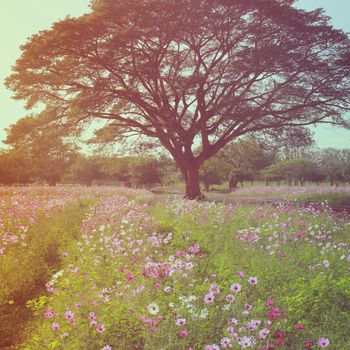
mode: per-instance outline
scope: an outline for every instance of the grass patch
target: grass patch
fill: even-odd
[[[94,201],[83,200],[76,204],[70,205],[60,213],[49,219],[42,219],[31,227],[27,233],[27,247],[13,246],[8,250],[4,256],[0,257],[0,349],[6,349],[23,340],[26,326],[33,316],[31,310],[25,306],[29,300],[34,298],[43,293],[45,285],[55,271],[59,269],[61,265],[61,258],[60,253],[75,240],[79,237],[80,227],[81,222],[88,208]]]
[[[307,194],[303,195],[298,198],[298,201],[302,202],[321,203],[326,203],[332,206],[349,206],[350,208],[350,192],[323,192],[325,193],[321,193]]]

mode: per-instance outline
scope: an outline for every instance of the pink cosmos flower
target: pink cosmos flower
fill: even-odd
[[[225,337],[221,339],[220,343],[222,347],[223,348],[232,348],[231,340],[227,337]]]
[[[105,327],[103,324],[101,324],[97,326],[96,329],[97,332],[102,333],[104,332],[106,328]]]
[[[280,330],[276,330],[273,336],[275,339],[284,339],[284,335]]]
[[[273,306],[275,301],[273,300],[275,299],[271,299],[271,298],[266,301],[266,306],[270,307]]]
[[[241,290],[242,289],[240,284],[238,283],[233,283],[230,288],[231,290],[232,291],[236,293],[240,292]]]
[[[112,347],[110,345],[106,345],[101,349],[104,350],[112,350]]]
[[[60,327],[59,323],[54,322],[54,324],[53,322],[51,326],[52,330],[58,330]]]
[[[128,273],[126,277],[128,281],[134,282],[136,278],[134,274]]]
[[[268,314],[268,318],[271,320],[273,320],[277,318],[279,315],[280,317],[281,312],[280,308],[276,307],[274,307]]]
[[[240,271],[239,270],[238,275],[241,279],[243,279],[245,275],[244,272]]]
[[[220,288],[215,284],[212,284],[209,288],[209,290],[211,293],[218,294],[220,292]]]
[[[204,297],[204,302],[207,304],[214,302],[215,298],[215,294],[213,293],[207,293]]]
[[[313,343],[313,342],[309,340],[305,342],[304,345],[306,348],[312,348],[314,344]]]
[[[47,318],[53,318],[55,314],[54,315],[54,311],[50,310],[48,310],[44,312],[44,317]]]
[[[269,333],[269,330],[265,328],[263,329],[259,332],[259,338],[262,340],[266,339]]]
[[[237,325],[238,324],[238,320],[235,318],[231,318],[229,322],[231,325]]]
[[[257,277],[249,277],[248,279],[248,283],[251,285],[255,285],[259,282],[258,281]]]
[[[179,336],[183,337],[187,337],[189,333],[188,332],[185,328],[183,331],[182,329],[179,333]]]
[[[303,323],[299,323],[295,325],[294,324],[294,329],[297,331],[299,331],[303,329],[304,328],[304,324]]]
[[[181,326],[185,324],[186,324],[186,319],[184,318],[179,318],[176,320],[176,324],[177,326]]]
[[[68,310],[65,312],[65,316],[64,317],[68,320],[70,320],[74,318],[74,313],[72,311]]]
[[[205,346],[205,350],[220,350],[220,347],[219,346],[215,344],[210,344],[212,345],[207,345]]]
[[[254,305],[246,303],[244,306],[245,309],[247,310],[251,310],[253,306]]]
[[[95,312],[90,312],[88,317],[90,321],[91,320],[96,320],[96,316]]]
[[[317,340],[317,345],[322,348],[324,348],[328,346],[330,342],[328,338],[323,337]]]
[[[226,301],[230,303],[234,302],[235,300],[235,296],[231,294],[230,294],[226,296]]]
[[[260,326],[261,322],[260,320],[252,320],[247,323],[246,328],[250,330],[250,331],[254,331]]]

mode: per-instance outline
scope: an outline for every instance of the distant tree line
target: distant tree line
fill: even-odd
[[[5,142],[9,145],[9,149],[0,151],[0,184],[8,185],[13,184],[45,183],[52,186],[58,183],[77,183],[89,186],[93,184],[117,184],[126,186],[150,188],[157,185],[173,186],[183,180],[181,171],[173,160],[163,154],[157,157],[144,150],[140,155],[119,157],[95,154],[90,156],[81,154],[74,141],[59,135],[47,134],[40,132],[27,134],[27,130],[32,128],[32,119],[28,117],[13,125],[8,131],[8,136]],[[286,129],[283,133],[247,137],[230,143],[214,156],[204,162],[200,169],[200,179],[206,191],[216,185],[227,184],[227,188],[232,190],[248,181],[252,184],[256,181],[264,181],[266,185],[286,183],[290,185],[303,185],[307,182],[318,183],[328,181],[332,186],[350,181],[350,149],[317,149],[313,147],[313,140],[309,129]]]
[[[95,184],[106,184],[121,185],[131,187],[140,187],[149,188],[166,182],[167,177],[166,174],[172,174],[176,173],[175,164],[167,158],[159,159],[150,156],[142,157],[137,156],[129,157],[86,156],[78,153],[78,152],[66,154],[52,154],[49,152],[45,161],[38,156],[30,156],[16,149],[0,152],[0,184],[8,185],[17,184],[21,184],[25,185],[34,183],[39,184],[46,184],[54,186],[58,183],[76,183],[88,186]],[[180,181],[175,175],[174,182]]]
[[[286,183],[290,185],[303,185],[307,182],[317,183],[328,182],[332,185],[338,185],[341,183],[350,182],[350,149],[338,149],[330,148],[320,149],[312,148],[310,144],[288,145],[288,146],[275,143],[274,147],[261,142],[254,138],[247,138],[242,141],[230,144],[215,156],[204,163],[200,171],[201,179],[207,191],[211,185],[218,185],[227,182],[231,189],[237,188],[238,184],[243,185],[244,182],[264,181],[266,185]]]

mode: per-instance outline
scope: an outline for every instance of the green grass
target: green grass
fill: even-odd
[[[113,349],[172,350],[203,349],[206,344],[219,344],[222,337],[227,334],[228,320],[235,316],[243,327],[250,320],[266,320],[269,309],[265,304],[270,297],[283,312],[272,324],[269,342],[276,342],[273,333],[279,329],[284,335],[285,349],[304,350],[304,341],[326,337],[331,340],[328,349],[349,350],[348,330],[350,326],[350,288],[349,263],[346,259],[349,242],[350,226],[346,217],[336,218],[326,213],[316,213],[284,207],[276,208],[270,206],[244,205],[230,208],[222,204],[214,205],[204,202],[192,202],[181,200],[151,200],[127,203],[117,199],[115,204],[107,203],[91,211],[87,233],[83,237],[78,231],[64,243],[69,253],[62,278],[56,282],[57,293],[47,297],[40,297],[30,303],[38,311],[37,326],[25,342],[24,349],[76,349],[99,350],[109,343]],[[147,262],[159,263],[172,261],[170,257],[194,263],[191,269],[155,278],[143,274]],[[227,295],[233,282],[241,282],[242,288],[231,308],[225,309]],[[203,300],[213,282],[221,288],[213,304],[206,304]],[[181,337],[175,322],[178,317],[186,317],[189,336]],[[260,230],[258,242],[244,242],[238,238],[250,230]],[[99,333],[89,322],[88,316],[91,311],[96,312],[97,322],[106,326],[106,331]],[[110,252],[116,234],[120,245],[125,248],[120,255]],[[72,326],[63,316],[67,309],[74,310],[76,323]],[[194,244],[199,244],[201,256],[185,257]],[[148,313],[146,306],[156,302],[160,310],[156,317]],[[192,314],[198,311],[208,308],[208,316],[199,321]],[[180,298],[197,297],[191,307],[184,306]],[[43,319],[42,314],[44,310],[54,310],[54,319]],[[142,316],[157,324],[151,332],[148,324],[141,324]],[[258,278],[258,285],[251,287],[246,281],[251,275]],[[242,316],[247,304],[254,305],[248,316]],[[156,238],[160,242],[166,238],[167,242],[151,245],[149,237]],[[52,322],[61,324],[58,332],[52,330]],[[304,329],[296,332],[294,325],[304,323]],[[71,271],[69,264],[79,268],[78,272]],[[242,270],[246,276],[242,279],[236,274]],[[129,273],[135,277],[134,282],[127,278]],[[70,334],[63,341],[60,335],[66,333]],[[101,294],[108,296],[109,300],[104,302]],[[136,253],[131,253],[135,247],[141,247]],[[144,287],[141,292],[135,292],[140,286]],[[169,287],[170,292],[164,292],[164,287]],[[239,349],[236,342],[232,349]],[[82,304],[78,309],[76,303]]]
[[[339,206],[349,206],[350,208],[350,192],[323,192],[325,193],[306,194],[302,196],[298,197],[298,201],[304,202],[321,203],[326,203],[330,205]]]
[[[30,228],[28,232],[28,246],[25,248],[19,246],[10,248],[0,260],[0,348],[5,349],[23,340],[24,333],[27,326],[33,315],[30,309],[26,307],[28,301],[44,293],[45,284],[50,278],[54,272],[60,269],[61,263],[60,253],[76,239],[79,235],[81,221],[87,209],[94,201],[86,201],[86,200],[70,206],[53,218],[42,220]]]

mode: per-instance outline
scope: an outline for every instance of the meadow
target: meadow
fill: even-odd
[[[146,349],[150,350],[289,349],[317,349],[321,348],[345,350],[350,348],[348,330],[350,326],[350,226],[348,213],[335,213],[327,204],[301,207],[290,204],[239,204],[189,201],[178,196],[154,195],[147,191],[121,188],[90,188],[78,187],[36,188],[0,188],[0,232],[1,236],[0,277],[0,349],[72,349],[105,350]],[[314,195],[315,191],[305,188],[302,195]]]

